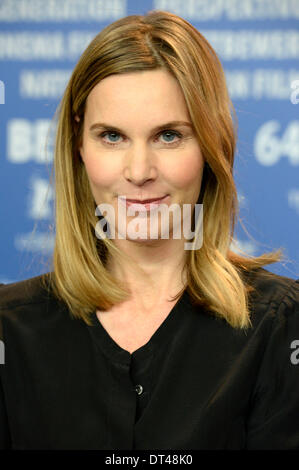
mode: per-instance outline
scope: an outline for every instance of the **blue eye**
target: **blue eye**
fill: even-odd
[[[107,135],[111,136],[111,135],[115,137],[115,136],[119,136],[119,134],[117,132],[107,131],[105,132],[100,136],[105,137]],[[113,137],[112,139],[112,143],[118,142],[114,140],[113,141]],[[108,141],[107,143],[109,143]]]
[[[168,139],[170,136],[170,141],[168,140],[161,143],[163,143],[167,146],[176,145],[182,140],[182,135],[180,132],[176,131],[169,130],[165,130],[160,132],[157,136],[158,139],[163,135],[169,136],[165,138]],[[113,146],[117,145],[119,142],[118,138],[121,136],[119,132],[112,130],[107,130],[109,131],[105,131],[98,136],[103,139],[106,144]],[[103,138],[107,136],[109,136],[109,141],[105,140]],[[174,140],[173,141],[173,137],[177,137],[178,139]]]
[[[168,133],[168,137],[170,134],[170,137],[180,136],[179,135],[177,132],[171,131],[164,131],[159,135],[167,135]],[[167,143],[172,143],[173,141],[169,142]]]

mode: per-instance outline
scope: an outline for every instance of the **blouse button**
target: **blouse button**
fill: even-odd
[[[141,395],[143,391],[143,389],[142,385],[139,384],[135,386],[135,389],[138,395]]]

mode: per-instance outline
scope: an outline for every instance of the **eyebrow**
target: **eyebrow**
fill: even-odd
[[[186,126],[192,128],[193,128],[193,126],[191,122],[185,121],[172,121],[167,123],[159,125],[152,129],[152,132],[155,132],[161,130],[167,129],[171,127]],[[123,133],[124,131],[117,127],[106,123],[102,123],[100,122],[98,123],[94,123],[94,124],[90,126],[89,130],[92,131],[99,128],[104,129],[112,129],[118,132]]]

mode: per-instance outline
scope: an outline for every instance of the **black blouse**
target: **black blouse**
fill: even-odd
[[[253,327],[246,331],[232,328],[225,320],[217,318],[198,306],[194,306],[186,290],[167,317],[147,343],[131,354],[116,343],[98,320],[95,311],[92,316],[93,325],[89,326],[82,320],[72,318],[66,305],[42,289],[39,276],[20,282],[0,286],[0,337],[4,344],[4,357],[0,366],[0,449],[100,449],[104,450],[157,449],[169,450],[222,449],[299,449],[299,280],[276,275],[264,269],[259,269],[243,276],[256,287],[256,292],[250,295],[250,308]]]

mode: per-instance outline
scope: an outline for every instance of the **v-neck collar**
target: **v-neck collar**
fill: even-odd
[[[132,353],[124,349],[116,343],[103,326],[97,316],[95,310],[91,315],[92,326],[86,325],[93,339],[104,354],[111,360],[125,365],[129,365],[132,359],[140,359],[149,355],[163,342],[164,343],[173,336],[174,331],[179,325],[188,303],[188,296],[186,288],[183,293],[164,320],[153,334],[147,343],[140,347]]]

